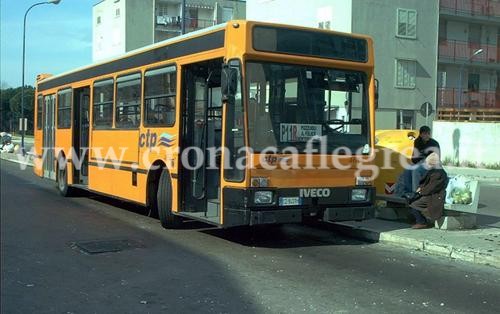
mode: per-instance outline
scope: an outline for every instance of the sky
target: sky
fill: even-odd
[[[27,17],[26,30],[26,47],[25,84],[34,86],[37,74],[44,73],[58,74],[92,63],[92,8],[97,0],[62,0],[58,5],[50,4],[39,5],[31,9]],[[44,0],[0,0],[0,40],[1,44],[0,65],[0,79],[2,88],[21,86],[22,78],[22,42],[23,20],[24,14],[31,5]]]

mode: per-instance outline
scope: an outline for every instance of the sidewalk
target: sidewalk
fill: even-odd
[[[33,161],[32,157],[28,155],[24,156],[17,155],[16,153],[7,153],[4,152],[0,153],[0,158],[1,160],[5,160],[16,163],[29,166],[32,167],[33,165]]]
[[[339,231],[350,236],[374,242],[384,243],[421,251],[431,254],[474,263],[478,264],[489,265],[500,268],[500,228],[488,226],[482,226],[477,229],[451,231],[435,229],[435,228],[416,230],[411,229],[410,225],[405,223],[375,219],[359,222],[347,222],[335,223],[335,228]]]
[[[452,166],[444,166],[444,170],[448,173],[449,176],[462,175],[480,181],[500,182],[500,170],[480,168],[455,167]]]

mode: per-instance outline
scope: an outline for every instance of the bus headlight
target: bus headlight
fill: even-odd
[[[363,176],[357,176],[356,179],[356,185],[361,186],[368,186],[372,184],[372,182],[371,177]]]
[[[270,180],[266,177],[252,177],[251,180],[251,186],[254,187],[268,187],[269,181]]]
[[[254,195],[254,203],[257,204],[272,204],[273,202],[273,192],[271,191],[256,191]]]
[[[365,201],[367,197],[367,190],[365,189],[353,189],[351,193],[351,200],[354,201]]]

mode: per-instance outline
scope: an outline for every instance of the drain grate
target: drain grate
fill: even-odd
[[[144,245],[138,241],[126,239],[113,239],[111,240],[104,240],[84,241],[76,242],[72,243],[72,247],[76,248],[85,253],[90,254],[97,254],[115,252],[132,249],[139,248],[144,248]]]

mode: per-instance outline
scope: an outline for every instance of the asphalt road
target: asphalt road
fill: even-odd
[[[20,171],[19,165],[1,160],[1,313],[201,313],[205,312],[228,313],[326,313],[345,312],[368,313],[386,312],[395,313],[421,311],[439,313],[496,313],[500,307],[500,271],[487,266],[483,267],[382,245],[365,243],[340,236],[326,226],[314,228],[294,225],[272,228],[220,230],[197,223],[186,223],[183,230],[164,230],[157,220],[143,216],[139,207],[88,194],[66,199],[58,195],[52,182],[35,177],[30,170]],[[93,241],[112,241],[113,244],[127,242],[122,251],[87,255],[77,246]]]
[[[500,183],[488,182],[480,182],[480,195],[478,209],[479,216],[478,217],[478,224],[493,227],[500,228],[500,206],[499,201],[500,187]]]

